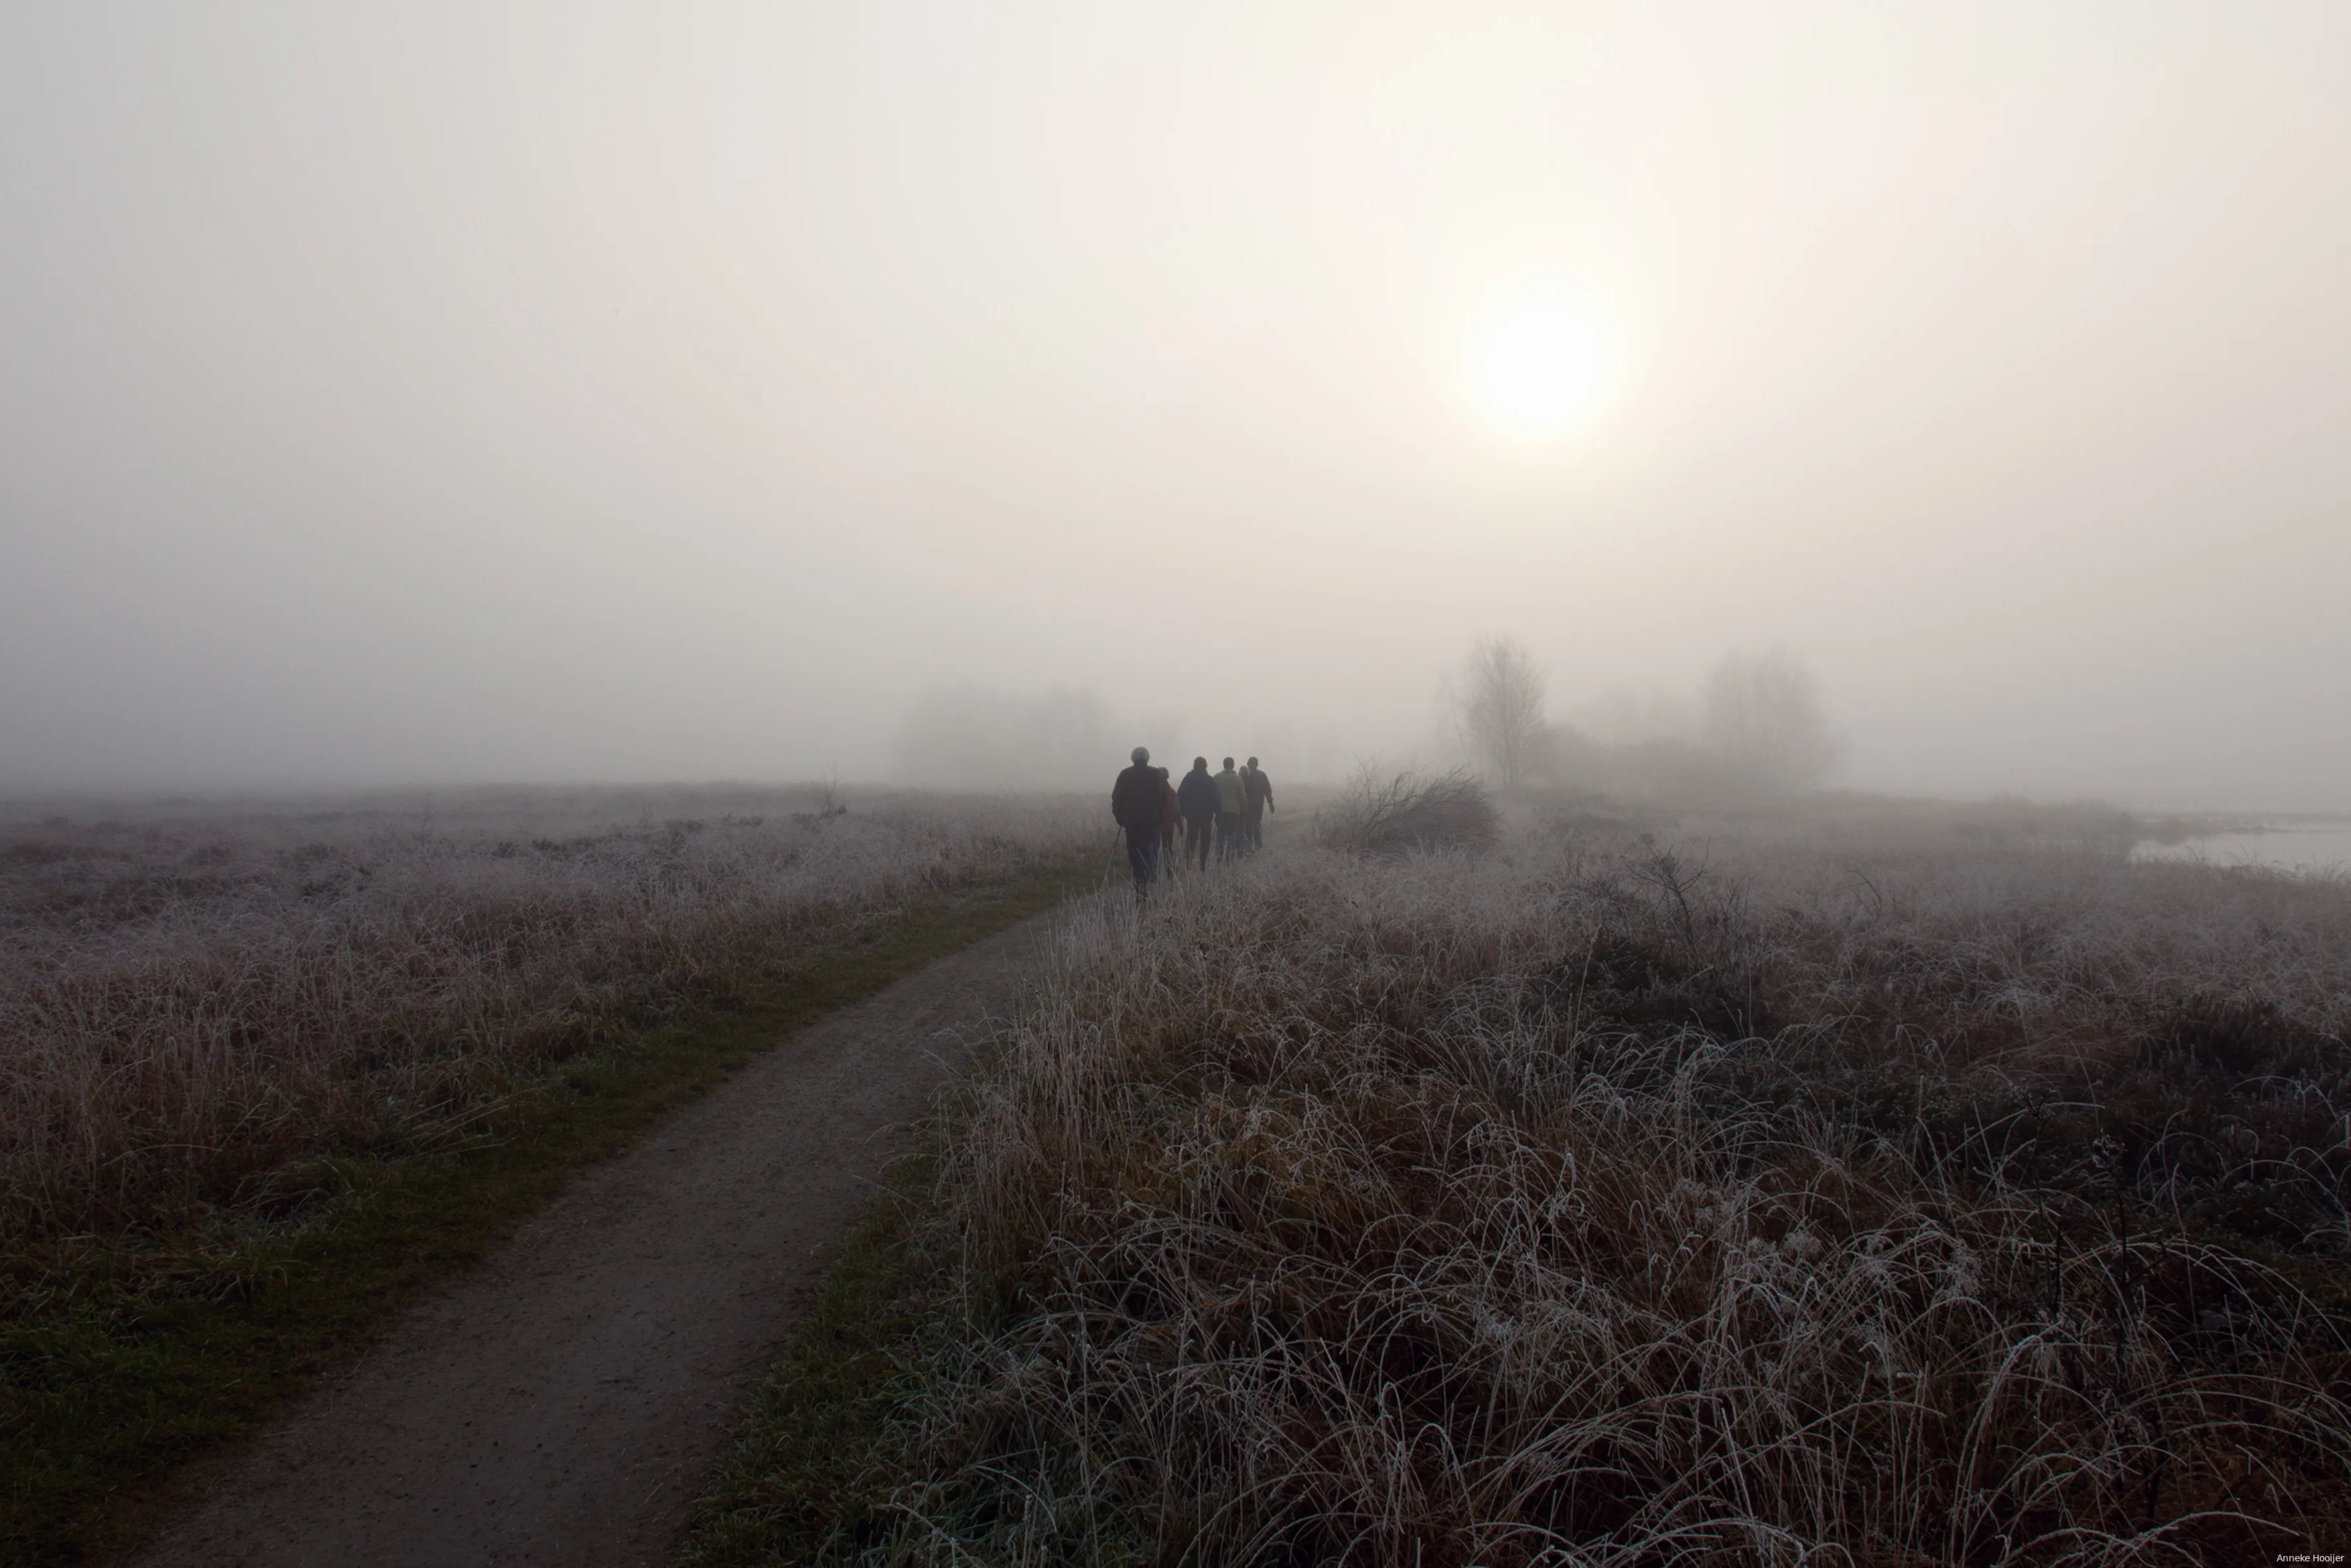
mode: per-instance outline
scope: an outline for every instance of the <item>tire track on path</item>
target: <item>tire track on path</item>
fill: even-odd
[[[371,1351],[271,1427],[133,1562],[144,1567],[445,1568],[523,1563],[616,1568],[660,1565],[681,1545],[691,1504],[795,1320],[801,1297],[885,1164],[992,1021],[1013,1011],[1034,977],[1052,916],[1049,912],[948,957],[802,1030],[651,1132],[634,1150],[589,1172],[479,1268],[437,1290]]]

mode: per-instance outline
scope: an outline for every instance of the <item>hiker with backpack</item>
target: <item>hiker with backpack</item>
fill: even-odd
[[[1129,864],[1138,896],[1145,894],[1148,884],[1157,877],[1165,795],[1165,771],[1150,766],[1148,747],[1137,746],[1131,754],[1133,764],[1116,777],[1111,801],[1112,814],[1124,832]]]
[[[1192,770],[1186,775],[1177,791],[1179,806],[1186,823],[1185,860],[1207,867],[1216,819],[1221,808],[1222,793],[1216,779],[1208,773],[1206,757],[1196,757]]]

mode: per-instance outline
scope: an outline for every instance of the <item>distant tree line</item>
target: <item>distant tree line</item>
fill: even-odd
[[[1657,734],[1605,742],[1573,726],[1546,717],[1546,678],[1525,646],[1505,635],[1482,641],[1474,646],[1449,696],[1461,746],[1494,784],[1507,791],[1539,786],[1566,786],[1624,792],[1725,799],[1792,793],[1815,786],[1836,759],[1840,745],[1827,720],[1816,674],[1786,647],[1726,654],[1716,663],[1700,690],[1693,734]]]
[[[1121,758],[1133,742],[1117,731],[1107,706],[1089,691],[1057,686],[1040,695],[1014,695],[978,686],[935,691],[915,700],[902,723],[893,757],[893,776],[908,783],[949,787],[1011,789],[1092,787],[1103,772],[1106,758]]]

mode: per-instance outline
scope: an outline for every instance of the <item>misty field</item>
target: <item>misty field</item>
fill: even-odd
[[[172,1229],[215,1214],[279,1217],[335,1188],[334,1158],[455,1148],[517,1087],[662,1017],[735,1004],[788,981],[807,955],[885,927],[913,902],[1064,862],[1102,834],[1075,801],[881,795],[842,810],[824,790],[706,790],[648,796],[594,790],[457,797],[439,806],[212,809],[81,822],[57,817],[0,830],[0,1243],[12,1250],[61,1239]]]
[[[2351,885],[2253,871],[2131,862],[2113,813],[1876,810],[1640,826],[1561,810],[1518,822],[1497,852],[1365,857],[1298,844],[1135,909],[1102,900],[1072,917],[1047,990],[946,1117],[934,1150],[855,1249],[706,1511],[698,1562],[1655,1563],[2247,1562],[2351,1538],[2351,1244],[2343,1186],[2351,1158]]]

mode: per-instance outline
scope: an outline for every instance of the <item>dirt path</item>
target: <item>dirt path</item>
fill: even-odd
[[[419,1306],[382,1345],[261,1439],[138,1563],[278,1565],[661,1564],[681,1542],[688,1507],[792,1322],[797,1300],[892,1153],[991,1019],[1009,1012],[1034,969],[1048,917],[1040,917],[940,962],[802,1032],[651,1134],[638,1149],[586,1176],[482,1267]]]

